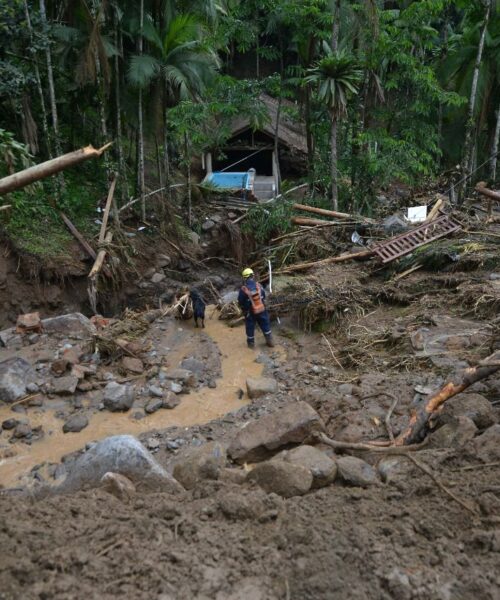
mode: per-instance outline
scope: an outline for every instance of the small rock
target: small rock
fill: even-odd
[[[166,275],[164,273],[160,273],[156,272],[151,278],[151,282],[154,284],[157,284],[161,282],[165,279],[166,279]]]
[[[93,389],[93,385],[91,382],[81,381],[80,381],[77,387],[78,390],[83,392],[87,392]]]
[[[132,357],[124,357],[122,360],[122,365],[125,370],[134,373],[138,374],[142,374],[144,370],[144,366],[142,360]]]
[[[79,381],[77,377],[70,375],[62,377],[53,380],[53,392],[58,395],[70,395],[75,393],[77,386]]]
[[[185,451],[182,456],[177,458],[173,469],[173,476],[187,489],[192,489],[201,479],[218,479],[220,469],[226,465],[226,448],[219,443],[215,442],[209,442],[197,448],[190,448]]]
[[[32,430],[31,426],[27,423],[21,422],[19,422],[15,427],[13,434],[13,437],[18,439],[23,438],[28,438],[32,436]]]
[[[442,411],[439,416],[439,420],[444,423],[456,417],[463,416],[470,418],[479,429],[486,429],[496,423],[497,419],[492,405],[486,398],[476,393],[468,393],[458,395],[449,402],[445,403]]]
[[[232,468],[222,468],[219,473],[219,480],[240,485],[244,483],[247,477],[247,473],[244,469]]]
[[[170,266],[171,262],[171,258],[167,255],[163,254],[159,254],[156,259],[156,263],[160,268],[164,268]]]
[[[196,384],[196,378],[192,371],[186,369],[179,368],[173,369],[165,372],[166,378],[170,380],[180,381],[184,384],[190,386]]]
[[[104,389],[104,407],[113,412],[120,411],[126,411],[132,406],[134,399],[134,389],[132,386],[120,384],[113,381],[107,384]]]
[[[146,444],[147,448],[151,450],[155,450],[159,449],[160,445],[160,442],[155,438],[151,437],[147,439]]]
[[[312,487],[317,488],[326,486],[333,482],[337,473],[337,466],[335,462],[324,453],[313,446],[305,445],[282,453],[281,458],[287,462],[300,465],[309,470],[313,477],[313,482]]]
[[[60,358],[54,361],[51,365],[51,371],[55,376],[59,377],[63,375],[67,370],[69,366],[69,362],[65,359]]]
[[[183,390],[182,385],[179,384],[175,382],[170,382],[170,391],[174,393],[175,394],[180,394],[182,391]]]
[[[145,412],[149,414],[151,414],[157,411],[163,407],[163,399],[161,398],[153,398],[146,404],[145,408]]]
[[[213,220],[209,219],[207,219],[202,225],[201,227],[203,231],[203,232],[207,232],[211,230],[215,225],[215,223]]]
[[[268,394],[272,394],[278,392],[278,385],[276,379],[261,377],[263,378],[248,378],[246,381],[247,392],[250,399],[256,399]]]
[[[487,429],[483,434],[475,438],[474,445],[478,457],[485,462],[492,462],[500,460],[500,424],[495,424]]]
[[[171,392],[167,392],[164,397],[163,400],[163,408],[168,409],[172,409],[179,405],[181,401],[180,398],[173,393]]]
[[[273,460],[256,465],[247,475],[247,481],[255,483],[269,493],[275,493],[286,498],[305,494],[311,487],[313,481],[313,477],[310,471],[304,467],[300,465],[278,460]]]
[[[77,365],[80,361],[80,356],[82,355],[82,351],[79,346],[75,346],[70,348],[65,348],[63,352],[62,358],[72,365]]]
[[[18,420],[13,418],[9,418],[9,419],[4,420],[1,425],[3,430],[10,430],[14,429],[19,422]]]
[[[469,417],[461,416],[451,420],[446,424],[438,429],[429,436],[429,447],[440,448],[447,448],[451,447],[456,448],[464,446],[468,442],[477,434],[477,429],[473,421]]]
[[[118,473],[108,472],[103,475],[101,481],[103,490],[113,495],[124,503],[129,503],[135,498],[136,488],[133,482],[125,476]]]
[[[149,392],[151,396],[159,398],[163,398],[164,392],[160,387],[154,385],[150,385],[152,386],[149,386]]]
[[[188,234],[188,236],[190,240],[193,244],[198,245],[200,240],[200,236],[195,232],[194,231],[190,231]]]
[[[39,386],[35,383],[28,383],[26,387],[26,391],[31,394],[38,393],[40,389]]]
[[[304,402],[297,402],[286,406],[270,414],[261,417],[257,420],[249,423],[235,435],[229,447],[228,452],[231,458],[239,463],[260,461],[267,457],[270,453],[290,444],[300,444],[314,432],[324,430],[324,425],[317,412],[308,404]]]
[[[186,370],[199,376],[204,374],[205,368],[205,363],[193,357],[188,357],[190,358],[184,359],[181,363],[181,368]]]
[[[355,486],[365,487],[378,484],[379,480],[376,472],[371,465],[360,459],[352,456],[344,456],[337,460],[338,473],[347,484]]]
[[[89,421],[86,415],[80,414],[74,414],[69,417],[63,426],[63,432],[66,433],[72,432],[75,433],[79,432],[88,426]]]

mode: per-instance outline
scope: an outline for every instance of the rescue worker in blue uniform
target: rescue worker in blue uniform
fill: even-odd
[[[257,323],[265,337],[267,346],[274,347],[274,343],[271,330],[269,315],[264,303],[265,297],[265,292],[263,288],[259,283],[255,281],[253,269],[245,268],[242,273],[244,284],[239,291],[238,302],[245,316],[245,323],[248,348],[255,348],[255,327]]]

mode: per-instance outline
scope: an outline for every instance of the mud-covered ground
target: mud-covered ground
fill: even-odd
[[[388,481],[367,488],[347,486],[340,482],[287,500],[246,483],[241,486],[226,480],[204,481],[180,495],[139,492],[129,504],[100,489],[36,500],[11,490],[0,493],[0,600],[115,598],[174,600],[346,600],[350,599],[413,600],[497,600],[500,596],[500,439],[481,437],[494,429],[500,418],[500,378],[497,373],[451,401],[439,417],[427,447],[417,453],[419,463],[431,469],[437,481],[401,455]],[[209,377],[197,392],[195,407],[203,407],[203,394],[231,393],[242,402],[227,405],[228,414],[211,420],[200,412],[199,424],[139,428],[136,434],[168,470],[187,448],[213,440],[227,444],[247,423],[303,399],[321,415],[329,437],[353,442],[388,438],[385,417],[395,397],[398,401],[389,423],[395,436],[407,426],[411,410],[465,366],[476,363],[498,348],[498,316],[474,310],[475,301],[461,308],[458,288],[436,274],[419,273],[408,277],[392,289],[373,278],[360,285],[373,304],[357,314],[346,314],[325,337],[320,333],[303,333],[295,320],[286,319],[275,329],[278,347],[275,352],[261,346],[249,361],[242,328],[196,332],[189,326],[161,322],[152,337],[174,349],[169,367],[178,366],[193,350],[200,335],[211,337],[206,343],[208,357],[198,354],[200,361],[217,358],[216,388],[208,387]],[[231,379],[231,371],[239,367],[256,376],[261,371],[278,382],[278,391],[250,402],[237,394],[244,381]],[[383,458],[378,454],[358,454],[378,469]],[[490,283],[490,273],[475,271],[472,281]],[[85,406],[91,419],[115,416]],[[45,469],[33,469],[33,479],[50,479]],[[48,441],[32,442],[31,451]],[[468,284],[466,275],[457,285]],[[26,442],[14,441],[14,449]]]

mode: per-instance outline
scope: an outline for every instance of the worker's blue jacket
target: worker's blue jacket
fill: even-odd
[[[249,315],[252,314],[251,311],[252,304],[250,299],[246,293],[240,288],[238,299],[238,303],[245,315]],[[245,287],[247,287],[250,292],[254,292],[257,287],[255,280],[250,278],[245,281]],[[266,296],[265,291],[262,285],[260,286],[261,292],[261,298],[263,302]]]

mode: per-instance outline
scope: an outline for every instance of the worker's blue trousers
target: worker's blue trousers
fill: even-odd
[[[254,344],[255,340],[255,327],[257,323],[265,336],[271,335],[271,331],[270,320],[269,315],[267,310],[257,315],[250,314],[246,315],[245,319],[245,323],[247,339],[247,344]]]

